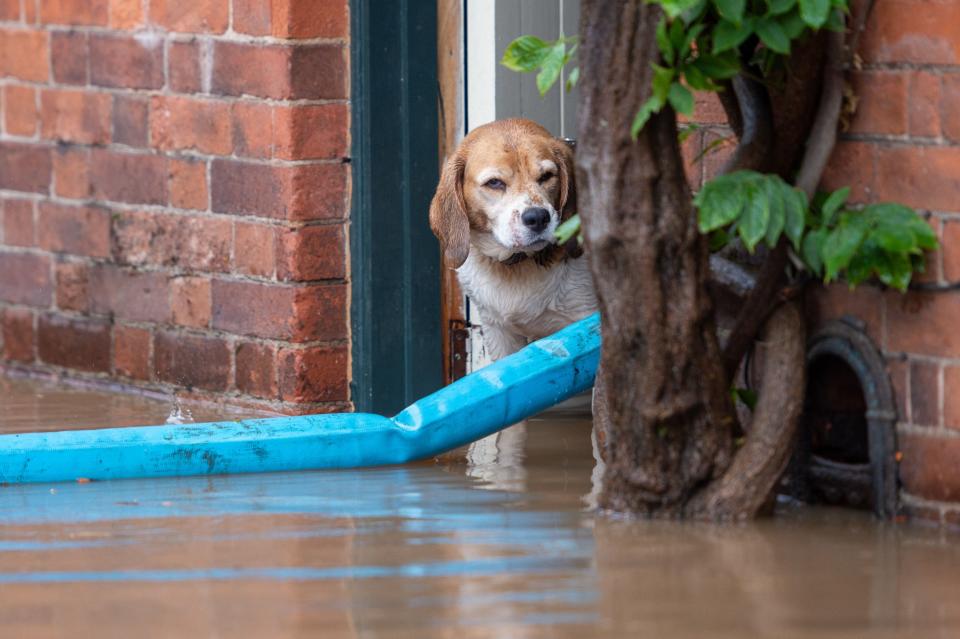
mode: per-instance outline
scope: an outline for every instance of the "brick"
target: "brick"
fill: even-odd
[[[89,82],[89,39],[86,32],[54,32],[51,36],[51,69],[54,80],[62,84],[85,85]]]
[[[349,34],[348,2],[344,0],[234,0],[234,30],[240,33],[263,36],[269,35],[282,38],[346,38]]]
[[[956,329],[956,318],[960,316],[960,296],[914,293],[904,295],[899,293],[887,293],[887,338],[886,351],[902,352],[941,357],[960,357],[960,333]]]
[[[274,152],[275,157],[294,160],[321,159],[333,159],[348,156],[350,143],[349,132],[350,127],[348,106],[343,104],[328,104],[313,106],[278,107],[275,111],[276,145]]]
[[[926,499],[940,501],[960,501],[960,466],[956,463],[960,456],[960,437],[948,437],[910,433],[900,435],[900,447],[902,454],[900,469],[901,480],[907,492]]]
[[[898,417],[899,421],[906,422],[910,421],[908,406],[909,395],[908,380],[909,363],[904,355],[896,357],[891,357],[887,359],[887,370],[893,389],[897,405]]]
[[[230,355],[227,343],[223,339],[191,336],[162,332],[158,332],[154,338],[154,356],[156,375],[158,380],[192,388],[196,387],[208,390],[225,390],[229,384],[230,366]]]
[[[279,375],[281,399],[285,401],[300,402],[345,401],[349,399],[349,386],[348,349],[344,346],[333,346],[302,349],[283,349],[280,354]]]
[[[20,7],[20,0],[0,0],[0,21],[19,21],[21,16]]]
[[[157,148],[165,150],[181,150],[188,149],[210,154],[228,155],[232,149],[230,111],[229,106],[219,102],[180,97],[157,97],[152,98],[150,112],[151,143]]]
[[[926,71],[918,71],[911,74],[909,86],[908,115],[908,131],[911,136],[934,137],[939,136],[941,131],[940,122],[941,84],[940,76]]]
[[[40,193],[48,193],[51,181],[52,167],[51,157],[49,149],[26,144],[7,142],[0,142],[0,189]]]
[[[93,196],[99,199],[131,203],[156,204],[165,204],[167,200],[166,186],[167,172],[165,159],[161,156],[121,153],[100,149],[93,149],[91,153],[89,174]]]
[[[40,18],[43,23],[48,24],[80,25],[89,26],[107,26],[109,13],[108,0],[85,0],[81,1],[73,0],[41,0],[40,5]]]
[[[694,113],[688,120],[700,124],[727,125],[727,117],[722,105],[716,93],[710,92],[696,92],[694,95],[695,99],[694,106]]]
[[[942,75],[942,97],[940,103],[940,112],[942,116],[942,128],[944,137],[955,142],[960,142],[960,111],[957,107],[960,102],[960,73]]]
[[[142,38],[126,37],[115,37],[97,34],[90,36],[90,80],[92,84],[99,86],[123,88],[158,89],[163,86],[163,47],[162,40],[156,36]]]
[[[340,285],[297,287],[246,282],[232,282],[214,279],[212,292],[213,312],[213,328],[239,334],[293,341],[330,340],[346,339],[347,333],[346,286]]]
[[[198,328],[204,328],[209,326],[211,318],[211,288],[209,279],[201,277],[181,277],[173,280],[171,284],[171,309],[173,323],[183,326]]]
[[[121,320],[163,323],[167,322],[170,317],[168,280],[165,274],[150,272],[140,272],[111,265],[103,264],[94,266],[90,271],[89,288],[92,312],[98,314],[112,315]]]
[[[90,154],[89,149],[78,147],[58,146],[53,156],[54,191],[59,196],[68,198],[83,199],[90,197],[92,193],[89,171],[89,162]]]
[[[276,367],[276,349],[271,345],[246,342],[242,342],[237,345],[235,357],[236,367],[236,386],[239,391],[252,396],[267,399],[275,399],[279,396]]]
[[[281,234],[279,243],[280,253],[277,269],[277,279],[302,281],[309,280],[340,279],[346,277],[346,249],[345,232],[341,225],[334,226],[312,226],[286,230]]]
[[[38,3],[30,2],[28,0],[24,0],[22,5],[24,13],[23,16],[25,24],[38,24],[39,10]]]
[[[702,185],[702,165],[699,158],[702,148],[702,131],[695,131],[688,135],[681,145],[681,154],[683,159],[685,172],[687,180],[690,186],[691,190],[696,191],[700,189]]]
[[[228,95],[249,95],[279,99],[343,99],[348,98],[346,50],[342,45],[326,44],[291,47],[283,45],[259,45],[229,42],[216,42],[214,52],[214,63],[212,77],[212,92]]]
[[[913,360],[910,365],[911,421],[914,425],[927,426],[938,426],[940,422],[940,365]]]
[[[276,268],[275,249],[275,240],[276,232],[274,227],[252,223],[245,223],[237,221],[234,226],[234,269],[237,273],[271,278]]]
[[[89,311],[89,268],[87,264],[78,262],[65,262],[56,264],[56,299],[57,307],[62,310],[70,310],[85,313]]]
[[[86,206],[67,206],[46,202],[41,202],[38,209],[37,242],[39,247],[48,251],[95,257],[110,257],[110,213],[105,209]]]
[[[9,246],[31,247],[36,246],[34,216],[34,203],[28,200],[6,200],[3,204],[3,243]]]
[[[944,369],[944,380],[943,384],[944,400],[944,425],[948,428],[960,430],[960,366],[946,366]]]
[[[113,99],[113,139],[115,143],[138,147],[147,147],[149,130],[148,123],[148,103],[146,99],[116,95]]]
[[[188,2],[181,0],[151,0],[150,17],[153,23],[171,31],[182,32],[192,32],[220,34],[226,31],[228,24],[228,0],[192,0]]]
[[[173,207],[189,209],[204,210],[208,209],[207,163],[203,161],[172,159],[168,161],[169,181],[168,187],[170,203]]]
[[[852,78],[853,89],[859,100],[856,113],[851,122],[850,131],[854,133],[870,133],[899,135],[907,133],[907,74],[893,71],[861,71],[854,74]]]
[[[149,361],[152,342],[152,336],[150,330],[128,326],[116,325],[113,332],[114,356],[113,368],[116,374],[127,377],[140,380],[150,380],[151,374]]]
[[[195,41],[188,42],[171,42],[168,51],[168,78],[170,89],[177,92],[186,93],[196,93],[201,91],[202,87],[199,52],[199,44]]]
[[[8,134],[28,137],[34,135],[37,130],[37,119],[36,92],[33,88],[15,85],[8,85],[3,88],[3,117],[5,130]]]
[[[960,173],[960,147],[915,147],[898,146],[894,147],[877,147],[877,175],[876,180],[877,198],[882,201],[896,201],[917,208],[943,210],[955,210],[960,197],[960,180],[955,179]]]
[[[47,81],[50,74],[49,61],[49,40],[47,32],[43,31],[23,30],[10,30],[0,28],[0,77],[5,75],[27,81],[42,82]]]
[[[851,186],[850,201],[857,203],[869,203],[875,200],[875,146],[869,143],[848,141],[839,141],[836,146],[831,156],[822,178],[820,188],[831,191],[847,186]]]
[[[960,221],[947,219],[942,222],[941,250],[943,251],[943,276],[946,281],[960,281]]]
[[[38,320],[37,339],[39,359],[46,363],[78,370],[94,372],[108,372],[110,368],[110,356],[111,344],[109,323],[101,320],[68,318],[57,315],[49,314],[40,316]]]
[[[229,220],[193,216],[135,212],[123,212],[115,214],[113,229],[113,255],[118,263],[137,266],[147,265],[177,267],[208,272],[229,270],[232,238],[232,228]]]
[[[50,262],[48,257],[34,254],[23,254],[0,252],[0,272],[5,276],[0,279],[0,301],[39,307],[48,307],[52,300],[52,293],[53,289],[50,276]]]
[[[43,137],[60,141],[88,144],[108,144],[111,137],[111,123],[112,101],[108,94],[74,90],[44,90],[41,95],[41,128]]]
[[[813,326],[821,326],[831,320],[840,319],[847,315],[851,316],[864,323],[866,334],[879,346],[882,342],[882,313],[884,300],[880,289],[863,284],[852,291],[846,283],[835,283],[821,287],[815,287],[807,298],[807,311]]]
[[[703,131],[703,154],[701,160],[703,167],[703,177],[705,182],[719,175],[735,150],[736,146],[736,138],[730,130],[722,130],[711,129]]]
[[[960,29],[960,5],[954,2],[932,2],[925,0],[887,0],[876,4],[864,33],[861,48],[862,57],[869,62],[900,62],[942,64],[960,64],[960,41],[956,37]]]
[[[212,206],[215,211],[303,221],[326,219],[343,219],[346,215],[346,168],[341,164],[320,164],[289,166],[272,166],[217,159],[213,161],[211,178]]]
[[[273,110],[269,105],[246,102],[236,102],[231,107],[232,133],[233,150],[236,155],[267,158],[271,157],[273,150],[274,135],[273,128]]]
[[[21,309],[8,309],[0,313],[0,322],[2,330],[3,358],[10,361],[16,361],[26,363],[32,363],[35,359],[35,349],[36,345],[34,325],[34,316],[32,311]]]
[[[143,25],[144,21],[143,0],[109,0],[108,22],[111,28],[121,30],[132,30]]]

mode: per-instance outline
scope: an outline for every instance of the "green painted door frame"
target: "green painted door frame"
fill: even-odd
[[[440,296],[440,262],[438,245],[428,226],[428,206],[438,178],[438,150],[437,11],[436,0],[351,0],[352,205],[350,238],[352,295],[351,306],[353,379],[350,393],[357,410],[391,415],[413,401],[443,385]]]

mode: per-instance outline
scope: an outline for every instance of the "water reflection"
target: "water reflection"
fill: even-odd
[[[0,487],[0,628],[7,637],[87,636],[376,637],[806,637],[960,637],[960,549],[949,533],[875,523],[866,513],[785,507],[775,519],[735,526],[617,521],[593,516],[582,500],[593,488],[589,423],[575,420],[533,420],[470,452],[419,465],[366,470]]]

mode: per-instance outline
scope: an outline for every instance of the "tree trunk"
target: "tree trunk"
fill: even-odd
[[[605,435],[607,465],[600,507],[618,511],[660,516],[683,516],[685,506],[702,487],[723,475],[731,461],[735,420],[719,349],[707,285],[709,266],[706,242],[698,231],[680,154],[674,114],[667,108],[649,121],[635,142],[628,133],[634,116],[649,93],[652,62],[656,61],[655,29],[661,9],[645,3],[610,0],[585,0],[581,7],[581,98],[577,160],[579,193],[585,243],[600,302],[604,340],[597,392],[604,407],[598,426]]]

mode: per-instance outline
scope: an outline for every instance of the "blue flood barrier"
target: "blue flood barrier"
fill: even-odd
[[[18,483],[108,479],[353,468],[400,464],[440,454],[492,434],[592,387],[599,360],[601,339],[599,314],[591,315],[418,401],[392,418],[372,414],[344,413],[205,423],[0,435],[0,483]]]

